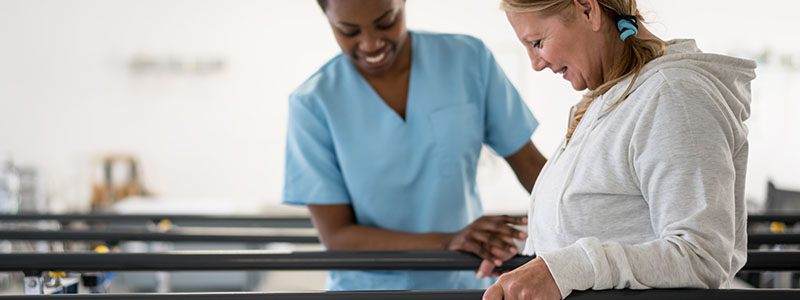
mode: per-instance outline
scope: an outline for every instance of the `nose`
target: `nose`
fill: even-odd
[[[546,68],[548,64],[541,56],[538,52],[533,50],[529,50],[529,56],[531,63],[532,68],[536,71],[541,71],[545,68]]]
[[[385,45],[385,41],[383,40],[381,35],[376,33],[375,31],[367,31],[362,35],[363,39],[359,43],[359,50],[363,52],[370,53],[375,52],[382,49]]]

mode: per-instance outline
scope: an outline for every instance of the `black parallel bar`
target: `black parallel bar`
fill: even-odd
[[[32,221],[49,220],[63,222],[83,221],[106,222],[141,222],[167,220],[189,224],[198,224],[202,225],[215,224],[233,224],[237,225],[248,224],[255,226],[284,227],[291,228],[307,228],[313,226],[309,218],[305,217],[283,217],[248,215],[213,216],[209,215],[156,215],[134,214],[12,214],[0,214],[0,222],[19,221]],[[800,223],[800,215],[764,214],[766,215],[748,215],[748,223],[769,222]]]
[[[290,225],[296,225],[311,226],[310,218],[304,217],[283,217],[252,215],[198,215],[142,214],[36,214],[24,213],[22,214],[0,214],[0,222],[11,221],[32,221],[49,220],[65,222],[76,221],[106,221],[110,222],[121,221],[129,222],[134,221],[168,220],[187,221],[210,222],[251,222],[256,223],[265,222],[269,223],[274,222]],[[748,215],[748,222],[778,222],[795,223],[800,222],[800,214],[795,215],[787,214],[755,214],[753,215]]]
[[[319,244],[319,239],[315,236],[285,235],[268,235],[237,233],[233,234],[212,234],[177,232],[149,232],[120,230],[98,231],[84,231],[80,230],[58,231],[26,230],[0,230],[0,240],[22,240],[33,241],[38,240],[61,241],[103,241],[108,242],[131,241],[157,241],[180,242],[204,242],[227,243],[273,243],[278,242],[308,244]]]
[[[751,251],[748,251],[747,262],[741,271],[800,271],[800,251]]]
[[[264,250],[247,250],[243,251],[178,251],[158,253],[22,253],[0,254],[0,271],[47,271],[51,270],[66,271],[177,271],[242,270],[472,270],[477,269],[481,261],[479,257],[467,253],[451,251],[345,251],[311,252],[279,252]],[[533,257],[518,256],[506,262],[505,269],[512,269],[529,261]]]
[[[454,290],[452,291],[364,291],[273,293],[213,293],[121,294],[80,294],[58,295],[30,295],[0,296],[0,299],[59,299],[82,300],[99,300],[103,299],[114,300],[140,299],[155,300],[178,300],[182,299],[225,300],[229,299],[238,300],[308,300],[313,299],[336,300],[370,300],[374,299],[397,300],[444,300],[468,299],[481,300],[484,290]],[[568,299],[601,300],[632,299],[637,300],[671,300],[675,299],[696,300],[744,300],[757,299],[762,300],[797,299],[800,295],[800,290],[762,289],[736,290],[661,289],[655,290],[638,290],[575,291],[570,295]]]
[[[134,214],[0,214],[0,222],[40,221],[45,220],[64,222],[73,222],[77,221],[96,222],[126,223],[168,220],[176,224],[198,226],[202,225],[235,226],[242,226],[246,225],[253,226],[287,228],[309,228],[313,226],[309,218],[305,217],[281,217],[250,215],[233,215],[223,216],[201,215],[156,215]]]
[[[23,271],[30,272],[53,271],[207,271],[238,270],[475,270],[481,262],[480,258],[472,254],[452,251],[343,251],[309,252],[239,251],[190,252],[186,250],[162,253],[22,253],[0,254],[0,271]],[[749,251],[744,271],[800,271],[800,251]],[[513,269],[533,259],[528,256],[515,256],[498,269],[505,270]]]
[[[748,234],[748,244],[751,249],[760,245],[767,245],[790,244],[800,244],[800,234],[779,233],[775,234]]]
[[[757,289],[735,290],[731,289],[725,290],[676,289],[656,289],[652,290],[617,290],[595,291],[577,291],[572,293],[567,299],[600,300],[625,299],[660,300],[672,300],[676,299],[691,300],[705,300],[709,299],[720,300],[748,300],[757,299],[761,300],[796,299],[800,296],[800,290],[782,289]]]
[[[769,222],[797,223],[800,222],[800,215],[792,215],[770,214],[766,214],[764,215],[748,215],[748,223]]]

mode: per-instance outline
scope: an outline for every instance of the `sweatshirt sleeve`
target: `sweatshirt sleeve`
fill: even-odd
[[[747,255],[735,252],[735,203],[734,199],[735,171],[732,154],[737,151],[736,134],[728,117],[730,113],[721,93],[709,81],[681,79],[677,81],[665,81],[642,107],[630,143],[629,162],[644,198],[648,205],[652,229],[659,238],[640,244],[623,244],[611,241],[602,241],[595,237],[585,237],[568,247],[540,255],[548,266],[564,298],[573,290],[602,289],[693,288],[718,288],[729,280],[741,267],[733,255]]]

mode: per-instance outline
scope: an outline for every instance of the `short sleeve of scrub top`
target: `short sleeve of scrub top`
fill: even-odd
[[[416,233],[433,232],[457,232],[483,214],[476,184],[477,161],[483,144],[489,145],[501,156],[511,155],[527,143],[538,124],[487,48],[477,39],[463,35],[429,33],[410,31],[412,54],[406,115],[404,120],[383,101],[344,55],[336,56],[290,95],[283,203],[299,205],[318,204],[350,204],[358,224],[390,230]],[[473,271],[456,272],[406,271],[331,271],[328,288],[334,290],[387,289],[480,289],[488,287],[490,280],[477,280]]]

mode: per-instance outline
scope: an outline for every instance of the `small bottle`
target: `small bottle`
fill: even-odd
[[[5,214],[6,212],[6,206],[8,205],[9,197],[6,186],[5,177],[5,172],[4,170],[0,170],[0,214]]]
[[[19,209],[19,194],[20,180],[12,161],[8,160],[2,165],[4,166],[0,170],[0,213],[5,214],[16,214]]]

